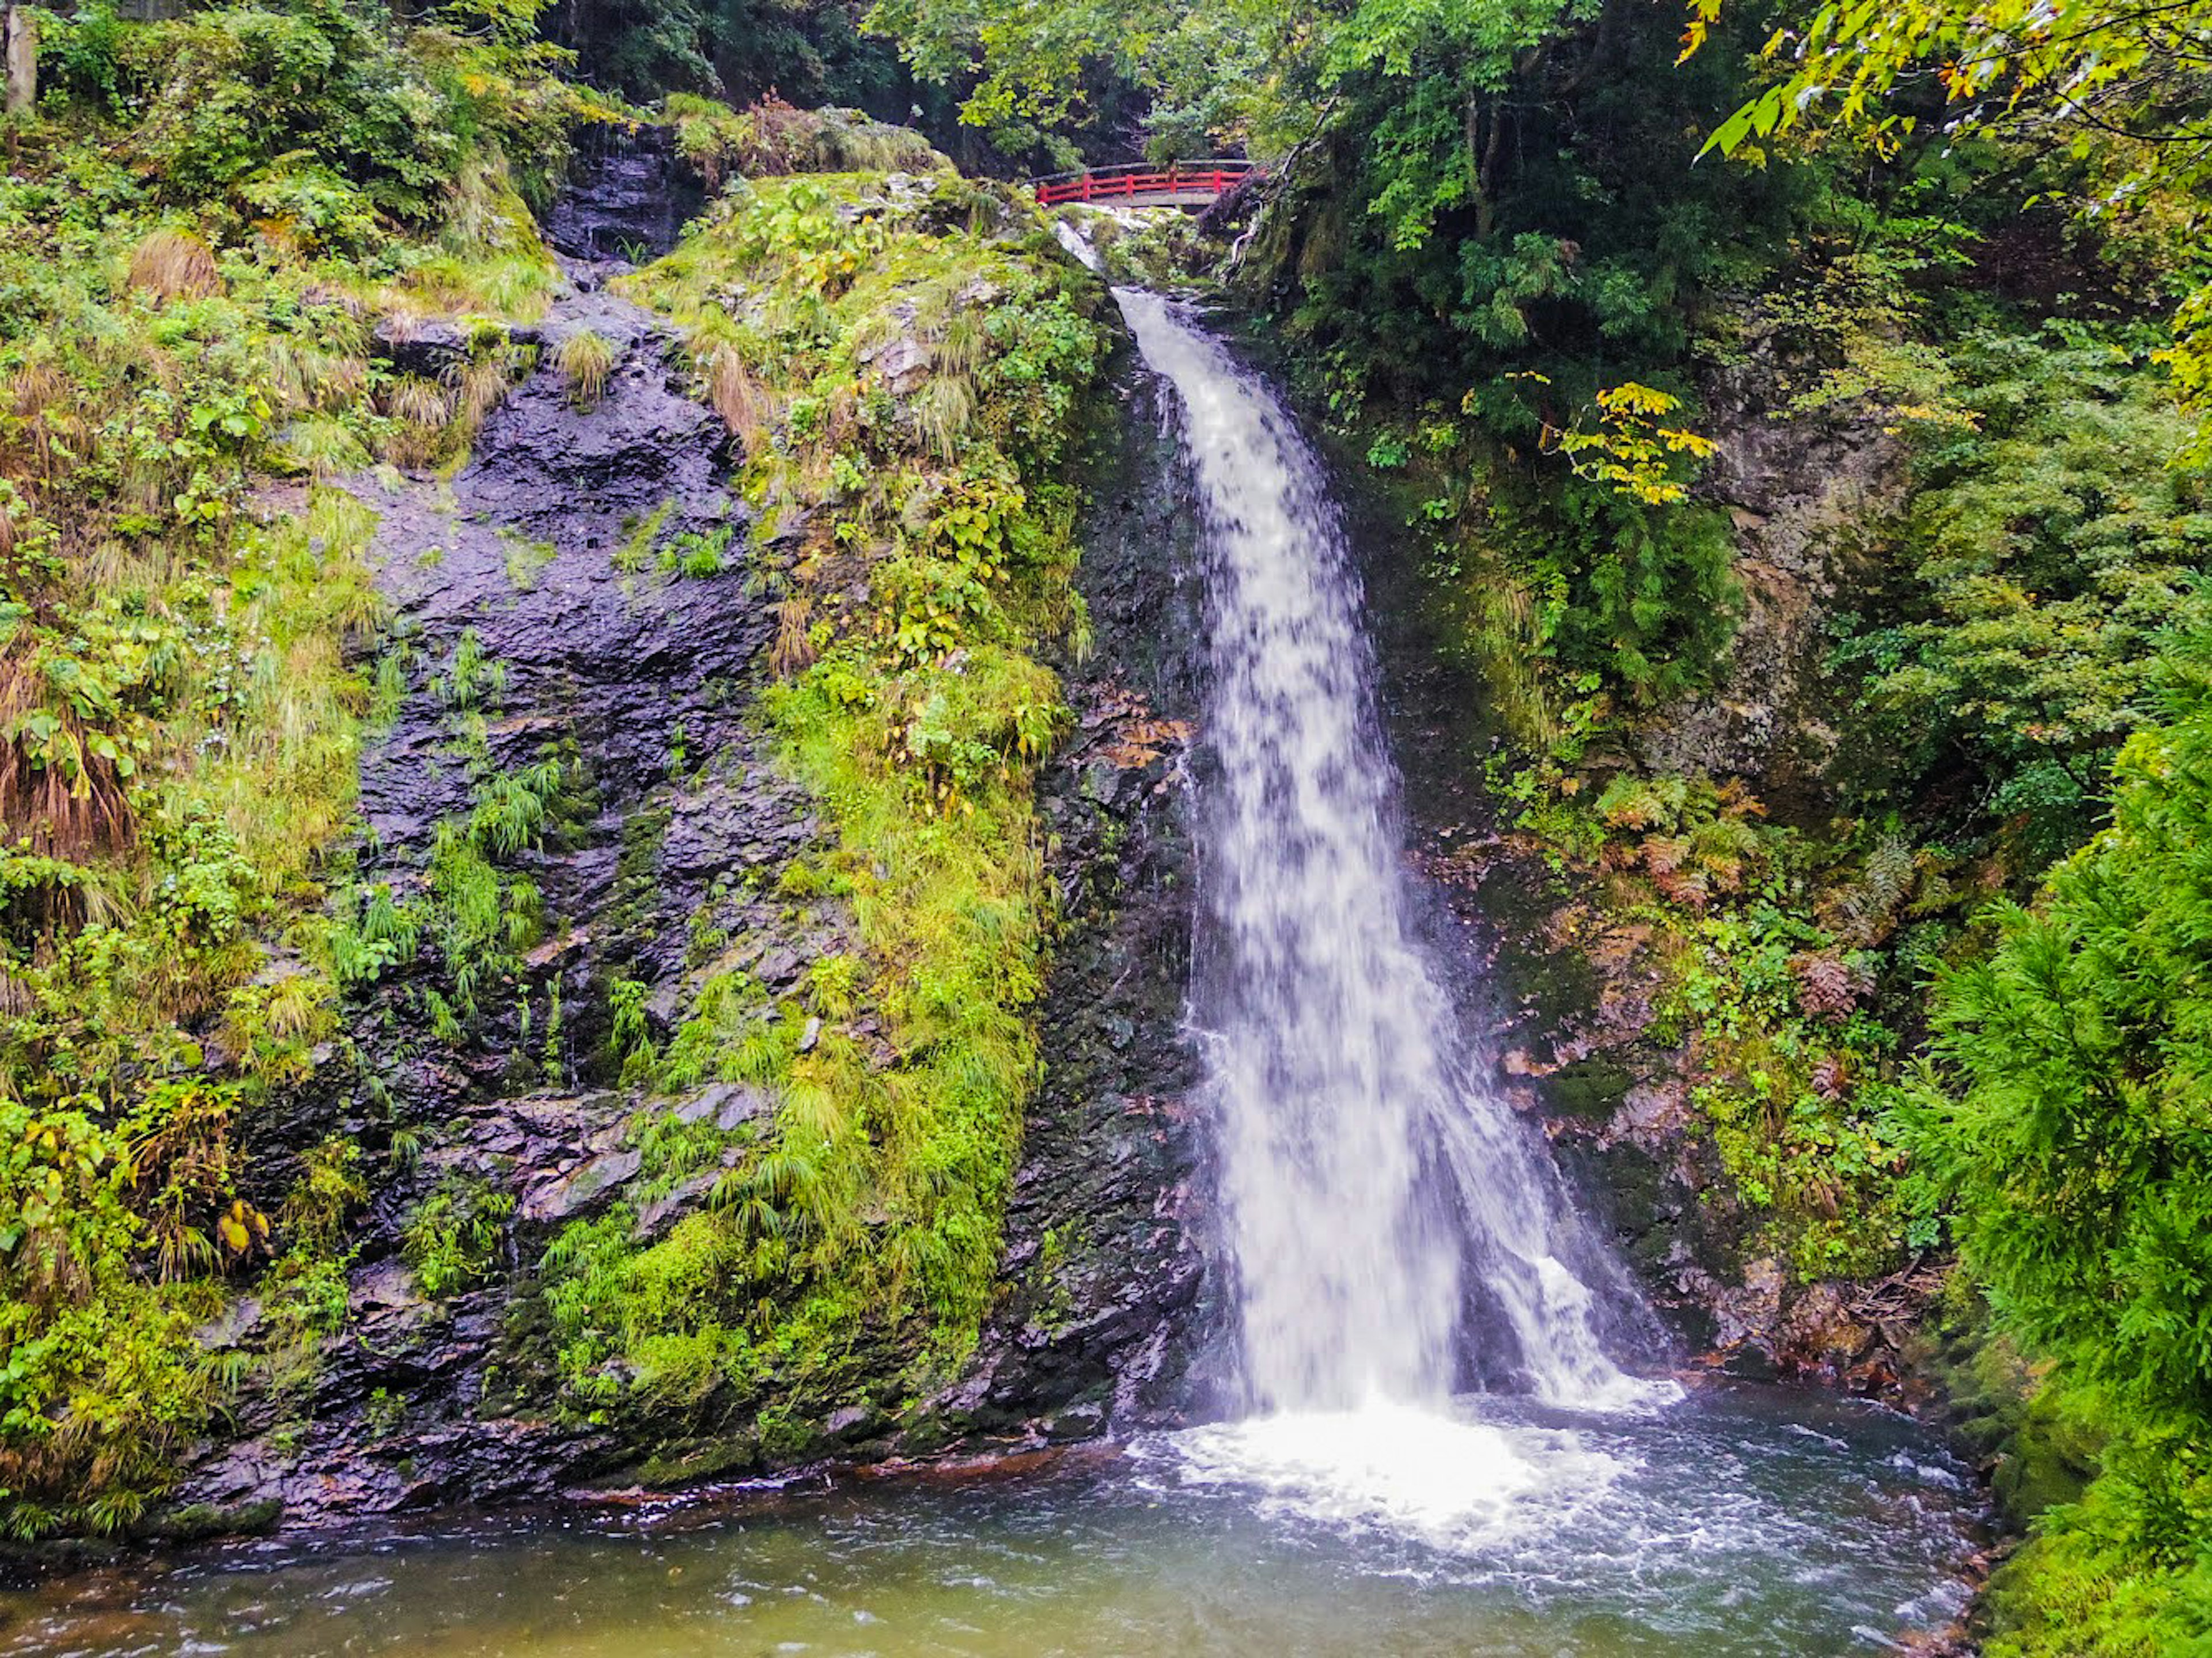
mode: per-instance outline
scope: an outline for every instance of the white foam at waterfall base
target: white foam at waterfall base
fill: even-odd
[[[1348,1411],[1278,1412],[1160,1436],[1133,1448],[1140,1463],[1152,1462],[1176,1485],[1242,1496],[1269,1520],[1301,1521],[1338,1532],[1386,1534],[1457,1556],[1489,1551],[1558,1527],[1565,1514],[1602,1493],[1626,1469],[1617,1458],[1585,1447],[1571,1431],[1509,1430],[1385,1400]]]

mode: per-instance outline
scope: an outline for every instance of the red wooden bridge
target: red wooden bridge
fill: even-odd
[[[1249,161],[1224,159],[1185,161],[1162,167],[1142,164],[1054,175],[1032,181],[1039,203],[1047,207],[1076,202],[1112,203],[1126,206],[1205,206],[1259,170]]]

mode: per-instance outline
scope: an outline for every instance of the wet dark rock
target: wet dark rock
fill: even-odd
[[[435,380],[466,367],[475,355],[479,327],[446,319],[380,318],[372,330],[371,342],[375,355],[399,372]],[[495,329],[495,334],[515,346],[540,343],[542,337],[535,327],[517,326]]]
[[[1097,1437],[1106,1429],[1108,1419],[1106,1408],[1097,1401],[1071,1406],[1048,1418],[1043,1424],[1044,1435],[1048,1439],[1058,1442]]]
[[[929,372],[933,358],[931,350],[915,339],[903,338],[893,341],[866,361],[894,396],[905,397],[916,391]]]
[[[703,191],[676,155],[673,131],[665,126],[642,125],[630,129],[592,128],[571,164],[568,179],[545,225],[546,238],[557,251],[573,259],[620,268],[647,262],[672,250],[683,228],[704,203]]]
[[[194,1338],[199,1345],[212,1351],[250,1347],[264,1329],[264,1317],[262,1303],[257,1297],[243,1297],[228,1306],[219,1316],[194,1332]]]
[[[1868,531],[1901,507],[1905,484],[1905,446],[1873,419],[1776,418],[1771,408],[1773,364],[1755,354],[1745,365],[1718,377],[1707,395],[1717,448],[1697,494],[1729,512],[1735,542],[1735,572],[1744,590],[1744,609],[1717,685],[1707,693],[1683,698],[1639,722],[1636,741],[1640,760],[1655,771],[1753,779],[1769,808],[1791,821],[1822,822],[1833,806],[1829,773],[1851,758],[1838,752],[1843,710],[1825,676],[1826,626],[1866,550]]]
[[[683,1121],[698,1121],[712,1116],[717,1127],[726,1132],[766,1112],[773,1102],[759,1090],[749,1084],[719,1083],[707,1085],[676,1108],[676,1115]]]
[[[453,478],[362,479],[355,489],[379,514],[374,554],[410,659],[409,695],[362,764],[361,880],[419,895],[437,827],[472,810],[476,786],[435,685],[468,635],[504,680],[479,699],[485,757],[498,772],[556,758],[574,780],[575,814],[514,860],[543,896],[547,924],[516,979],[482,994],[483,1028],[459,1048],[436,1038],[404,975],[350,1010],[355,1064],[333,1065],[255,1123],[276,1202],[304,1149],[332,1136],[365,1141],[373,1156],[401,1130],[423,1146],[410,1164],[380,1167],[355,1245],[348,1327],[313,1364],[311,1412],[274,1395],[244,1409],[240,1438],[187,1481],[185,1503],[282,1502],[292,1526],[434,1503],[542,1495],[620,1455],[610,1435],[551,1419],[550,1389],[526,1357],[537,1324],[529,1268],[562,1222],[600,1212],[624,1193],[643,1163],[628,1129],[647,1102],[609,1083],[607,987],[617,976],[645,982],[666,1022],[688,1004],[694,918],[780,942],[793,975],[842,936],[836,919],[754,897],[791,858],[823,847],[810,801],[768,763],[750,707],[775,620],[738,569],[746,526],[726,484],[733,457],[721,422],[688,394],[675,341],[642,311],[605,293],[558,300],[542,330],[550,343],[586,327],[612,343],[617,361],[603,398],[583,410],[546,363],[485,419],[467,465]],[[446,1303],[428,1302],[399,1253],[407,1217],[440,1183],[457,1179],[507,1193],[516,1207],[486,1283]],[[659,549],[678,537],[721,535],[732,549],[722,575],[682,576],[659,568]],[[733,1126],[762,1108],[757,1097],[721,1090],[698,1108]],[[705,1191],[665,1194],[649,1224],[668,1226]],[[434,329],[419,343],[431,352],[458,343]],[[549,1050],[546,1025],[557,994],[562,1023]]]
[[[598,1201],[628,1181],[637,1172],[642,1162],[641,1154],[633,1150],[609,1151],[589,1160],[571,1171],[532,1191],[523,1200],[519,1212],[526,1222],[564,1220],[598,1206]]]
[[[649,1200],[641,1206],[631,1234],[634,1241],[642,1245],[665,1236],[678,1220],[698,1209],[711,1196],[726,1170],[720,1167],[702,1172],[683,1181],[665,1194]],[[733,1160],[733,1154],[726,1154],[726,1159]]]
[[[543,894],[544,934],[509,980],[479,993],[478,1027],[459,1046],[440,1039],[418,995],[430,967],[400,973],[349,1005],[348,1054],[255,1118],[253,1166],[278,1204],[307,1150],[334,1136],[363,1146],[374,1193],[351,1232],[347,1320],[292,1386],[241,1404],[232,1442],[207,1445],[179,1501],[211,1513],[281,1511],[295,1528],[454,1502],[542,1501],[584,1480],[701,1479],[819,1455],[859,1459],[1089,1436],[1173,1419],[1200,1398],[1222,1312],[1206,1261],[1206,1187],[1187,1101],[1194,1073],[1180,1023],[1193,896],[1182,754],[1192,706],[1187,512],[1172,485],[1173,453],[1132,369],[1121,402],[1102,405],[1083,574],[1096,648],[1066,678],[1081,730],[1037,791],[1063,923],[1042,1014],[1045,1066],[1006,1221],[1004,1288],[965,1374],[933,1400],[907,1398],[902,1349],[871,1337],[841,1358],[838,1389],[813,1419],[779,1426],[772,1446],[742,1417],[585,1423],[560,1415],[552,1329],[537,1264],[561,1228],[633,1203],[632,1237],[658,1240],[708,1204],[741,1149],[664,1189],[650,1186],[635,1126],[661,1114],[737,1132],[773,1108],[761,1090],[720,1082],[665,1101],[623,1087],[609,1047],[611,982],[635,981],[657,1039],[666,1039],[710,975],[741,971],[774,994],[800,990],[818,959],[859,948],[837,900],[795,901],[778,890],[786,868],[830,849],[814,805],[766,752],[756,708],[775,616],[739,569],[748,525],[727,482],[737,459],[720,422],[690,395],[678,346],[651,317],[604,291],[557,300],[539,332],[549,345],[587,327],[616,348],[605,395],[580,410],[548,359],[485,419],[468,463],[453,477],[362,478],[352,487],[379,515],[374,554],[409,658],[408,695],[363,759],[359,880],[420,896],[438,828],[473,809],[476,771],[558,759],[574,781],[565,818],[511,861]],[[430,1193],[451,1187],[511,1198],[492,1260],[453,1295],[432,1300],[407,1264],[410,1218]],[[480,701],[482,758],[460,754],[461,720],[436,693],[465,636],[504,676]],[[727,535],[726,573],[695,577],[661,568],[659,547]],[[270,1322],[239,1314],[204,1333],[211,1346],[270,1343]],[[466,342],[429,330],[390,350],[453,351]],[[860,1017],[845,1033],[881,1049],[882,1029]],[[817,1045],[826,1022],[807,1015],[799,1043]]]
[[[1080,1419],[1083,1436],[1156,1424],[1210,1409],[1223,1368],[1226,1314],[1210,1263],[1209,1185],[1190,1104],[1198,1070],[1181,1023],[1195,894],[1184,749],[1196,710],[1195,520],[1172,440],[1164,435],[1152,387],[1132,365],[1115,378],[1125,406],[1100,420],[1097,450],[1085,462],[1096,494],[1085,529],[1081,583],[1093,619],[1097,650],[1067,677],[1079,736],[1050,768],[1039,793],[1066,928],[1057,950],[1044,1013],[1046,1072],[1032,1111],[1008,1217],[1004,1293],[969,1374],[933,1405],[933,1424],[1048,1436],[1051,1423]]]
[[[853,1441],[866,1437],[879,1419],[877,1412],[867,1406],[855,1405],[843,1407],[830,1413],[824,1420],[823,1429],[827,1436],[842,1441]]]

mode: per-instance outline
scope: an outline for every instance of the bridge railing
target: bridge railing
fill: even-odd
[[[1141,164],[1054,175],[1031,181],[1040,205],[1049,206],[1075,202],[1109,201],[1146,195],[1218,196],[1259,170],[1251,162],[1236,158],[1180,162],[1164,167]]]

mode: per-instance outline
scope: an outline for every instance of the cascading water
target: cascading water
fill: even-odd
[[[1358,580],[1322,468],[1279,399],[1176,304],[1142,289],[1115,290],[1146,363],[1171,386],[1203,515],[1208,682],[1205,732],[1217,773],[1201,796],[1200,870],[1205,912],[1190,999],[1218,1127],[1227,1239],[1239,1290],[1243,1382],[1256,1419],[1194,1441],[1200,1459],[1222,1456],[1271,1483],[1327,1486],[1395,1518],[1425,1525],[1438,1502],[1464,1519],[1473,1482],[1494,1503],[1548,1479],[1491,1430],[1443,1418],[1468,1340],[1505,1346],[1530,1392],[1551,1406],[1608,1411],[1656,1402],[1680,1390],[1629,1378],[1601,1349],[1594,1321],[1599,1299],[1565,1260],[1594,1256],[1547,1156],[1475,1078],[1436,968],[1415,938],[1401,859],[1396,780],[1380,729]],[[1466,1329],[1471,1301],[1498,1308],[1503,1329]]]

